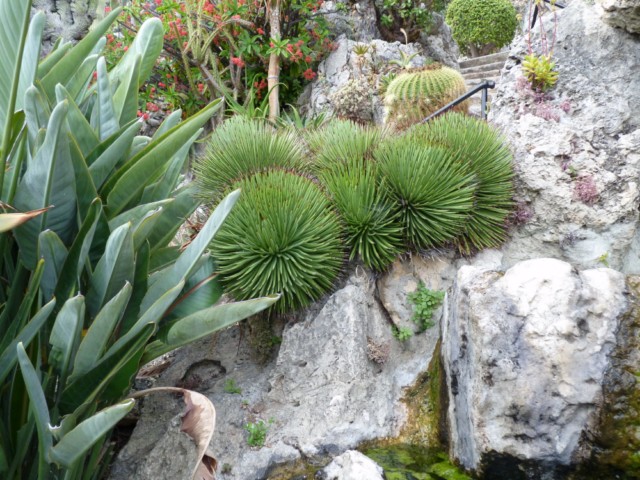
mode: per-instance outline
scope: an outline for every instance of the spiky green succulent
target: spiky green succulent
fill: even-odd
[[[374,126],[363,126],[348,120],[331,120],[323,128],[307,133],[306,139],[310,149],[314,156],[313,167],[316,172],[329,168],[337,164],[371,158],[372,151],[378,144],[383,136],[382,130]]]
[[[443,148],[427,147],[408,142],[406,138],[402,137],[387,142],[373,153],[380,166],[380,172],[386,195],[395,205],[399,212],[407,241],[412,247],[421,250],[443,245],[452,241],[463,232],[473,209],[475,186],[475,177],[461,168],[452,153]]]
[[[402,231],[398,216],[392,205],[379,188],[374,163],[359,161],[337,164],[322,173],[321,179],[329,191],[345,225],[346,235],[346,243],[350,251],[350,260],[359,257],[366,266],[375,270],[384,270],[404,249]]]
[[[506,218],[513,207],[513,172],[512,155],[504,139],[496,129],[480,119],[460,114],[450,113],[439,117],[426,124],[414,127],[407,133],[407,141],[425,146],[430,145],[444,148],[451,152],[456,162],[466,169],[467,174],[473,174],[478,181],[473,210],[463,234],[457,241],[461,251],[469,254],[472,250],[499,246],[505,239],[506,235],[504,226]]]
[[[227,219],[212,245],[220,274],[230,293],[237,299],[252,298],[254,292],[282,292],[282,297],[276,308],[282,312],[301,308],[319,298],[331,288],[343,264],[342,233],[338,217],[324,193],[312,180],[294,173],[275,170],[256,174],[238,182],[233,186],[241,189],[242,197]]]
[[[404,129],[422,120],[448,103],[466,92],[466,87],[463,76],[457,71],[437,63],[433,63],[424,68],[398,75],[387,87],[385,94],[385,104],[387,108],[387,123],[398,129]],[[455,107],[457,111],[467,112],[467,101]]]
[[[220,199],[231,184],[247,176],[276,167],[301,171],[307,170],[304,154],[304,147],[296,132],[288,130],[277,131],[271,126],[263,121],[252,119],[237,115],[227,121],[213,132],[204,155],[196,162],[194,169],[200,196],[207,201]]]

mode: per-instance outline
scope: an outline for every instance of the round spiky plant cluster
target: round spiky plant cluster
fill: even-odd
[[[512,155],[504,139],[497,130],[482,120],[461,114],[452,113],[438,117],[427,124],[415,126],[407,133],[407,141],[425,146],[430,145],[444,148],[451,152],[456,162],[478,180],[473,211],[463,234],[458,240],[459,250],[469,254],[471,250],[499,246],[505,239],[505,222],[513,207],[513,172]]]
[[[194,167],[199,194],[204,200],[219,200],[232,183],[250,175],[276,167],[304,172],[307,168],[304,156],[304,147],[296,132],[284,130],[278,131],[264,122],[236,115],[214,131],[209,141],[206,152],[196,163]]]
[[[385,104],[387,108],[387,123],[395,128],[404,129],[421,121],[429,115],[466,92],[466,87],[463,76],[455,70],[434,62],[426,67],[401,74],[388,85],[385,95]],[[467,101],[453,108],[457,111],[466,112],[468,108]]]
[[[448,6],[446,14],[446,22],[451,28],[452,35],[463,53],[475,56],[484,55],[509,44],[513,39],[518,25],[517,12],[511,0],[453,0]]]
[[[250,176],[238,182],[233,186],[242,190],[241,197],[213,241],[212,249],[223,282],[234,297],[241,300],[282,292],[282,299],[273,307],[282,312],[294,310],[305,306],[317,299],[330,289],[340,270],[343,260],[341,228],[337,214],[333,211],[329,201],[317,185],[308,178],[289,172],[275,170]]]
[[[381,131],[376,126],[363,126],[348,120],[332,120],[321,129],[309,133],[306,138],[310,149],[314,155],[313,168],[318,172],[338,164],[353,161],[360,161],[371,158],[371,153],[383,136]]]
[[[425,249],[443,245],[453,240],[464,231],[473,207],[475,187],[475,177],[464,171],[451,153],[443,148],[427,147],[408,142],[406,138],[398,138],[383,145],[373,154],[380,163],[380,174],[387,194],[399,210],[406,238],[409,244],[418,249]]]
[[[350,260],[359,257],[366,266],[375,270],[383,270],[404,250],[402,231],[398,216],[391,203],[382,193],[378,186],[374,164],[360,161],[349,161],[351,162],[337,164],[322,173],[321,179],[331,194],[333,201],[342,217],[346,232],[346,243],[350,251]]]

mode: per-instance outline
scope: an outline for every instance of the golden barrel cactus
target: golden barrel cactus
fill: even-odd
[[[435,63],[425,67],[409,71],[400,75],[391,82],[387,88],[385,95],[385,104],[387,108],[387,124],[399,129],[404,129],[419,122],[448,103],[462,95],[467,91],[464,79],[457,70]],[[460,111],[466,113],[468,108],[468,101],[453,108],[454,111]]]

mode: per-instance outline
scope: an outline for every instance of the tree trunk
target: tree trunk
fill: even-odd
[[[83,38],[98,15],[98,8],[101,3],[104,9],[104,0],[33,0],[32,12],[40,10],[44,11],[46,18],[45,30],[43,37],[43,53],[48,53],[59,36],[68,41],[77,41]]]
[[[280,112],[279,97],[279,86],[280,60],[279,56],[275,53],[270,53],[268,75],[269,107],[269,120],[275,122],[278,117]],[[281,0],[270,0],[270,10],[269,14],[270,32],[270,38],[278,42],[281,36],[280,21],[280,10]]]

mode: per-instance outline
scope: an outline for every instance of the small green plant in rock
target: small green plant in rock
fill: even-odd
[[[269,419],[268,423],[261,420],[254,422],[249,422],[245,424],[244,428],[248,433],[247,442],[248,446],[260,448],[264,446],[266,439],[268,431],[269,425],[273,423],[273,419]]]
[[[408,294],[408,300],[414,305],[414,311],[412,320],[420,327],[421,331],[425,330],[434,326],[434,323],[432,319],[435,310],[441,305],[445,295],[445,291],[436,291],[427,289],[424,283],[421,280],[416,291]]]
[[[242,389],[236,384],[235,379],[230,378],[225,381],[225,383],[223,389],[225,393],[236,394],[240,394],[242,393]]]
[[[394,327],[392,332],[394,337],[398,340],[402,342],[406,341],[407,340],[413,336],[413,332],[410,328],[406,327]]]
[[[488,54],[509,44],[513,40],[518,23],[517,14],[515,8],[510,0],[453,0],[447,8],[446,21],[451,28],[453,38],[458,44],[462,52],[475,57]]]
[[[522,66],[524,76],[530,83],[533,89],[541,92],[545,92],[554,86],[557,82],[559,73],[555,70],[555,63],[552,59],[551,55],[540,55],[532,53],[525,56]]]

